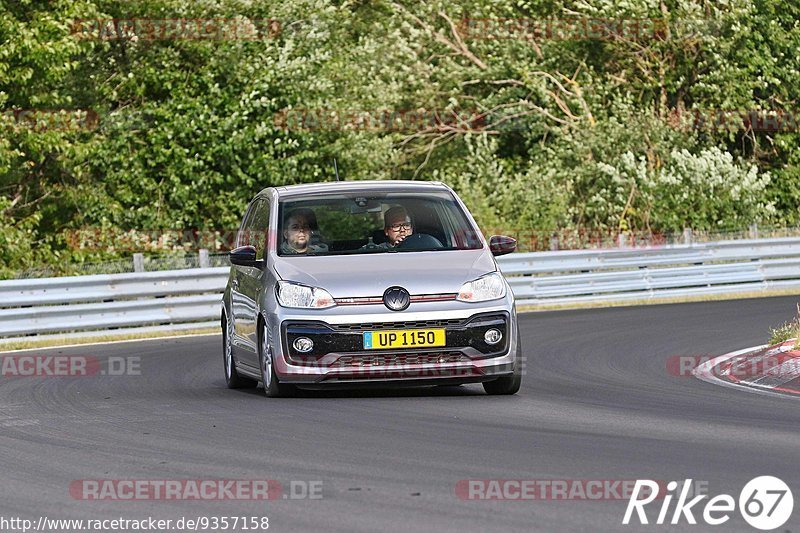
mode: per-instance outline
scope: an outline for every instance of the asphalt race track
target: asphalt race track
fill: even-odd
[[[460,499],[455,489],[459,480],[479,479],[631,480],[639,478],[703,481],[711,495],[730,494],[736,499],[747,481],[761,475],[778,475],[794,489],[795,511],[780,531],[800,532],[800,404],[796,399],[764,396],[713,385],[694,378],[669,375],[666,360],[675,355],[716,355],[766,342],[767,328],[793,316],[797,297],[523,314],[521,320],[527,367],[522,391],[513,397],[487,397],[479,385],[401,391],[311,392],[294,399],[266,399],[260,389],[235,391],[224,388],[220,335],[39,350],[27,354],[138,358],[140,374],[79,377],[0,377],[0,516],[29,518],[128,518],[269,517],[270,531],[754,531],[735,510],[727,525],[712,527],[702,523],[702,504],[693,513],[702,525],[654,526],[659,504],[648,508],[651,525],[621,525],[627,501],[481,501]],[[284,497],[268,501],[103,501],[76,499],[70,492],[71,482],[86,479],[267,479],[280,481]],[[303,498],[303,482],[322,481],[322,499]]]

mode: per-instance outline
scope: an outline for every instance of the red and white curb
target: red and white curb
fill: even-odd
[[[766,345],[748,348],[715,357],[697,366],[692,372],[695,377],[707,382],[760,394],[775,395],[800,399],[800,350],[794,350],[795,339],[790,340],[774,346]]]

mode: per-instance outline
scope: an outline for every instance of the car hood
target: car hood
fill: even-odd
[[[275,257],[274,268],[281,279],[323,288],[330,292],[333,298],[381,296],[388,287],[395,286],[405,287],[411,295],[428,294],[457,293],[463,283],[497,270],[494,258],[487,249],[441,251],[384,253],[332,256]]]

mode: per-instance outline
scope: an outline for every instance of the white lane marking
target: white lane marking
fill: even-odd
[[[750,385],[772,389],[783,385],[792,381],[800,376],[800,358],[791,358],[781,362],[775,361],[775,364],[765,369],[761,375],[742,381]]]
[[[212,333],[203,333],[182,335],[164,336],[153,337],[137,339],[119,340],[89,343],[69,344],[63,345],[21,349],[6,351],[0,351],[0,354],[10,354],[27,351],[37,351],[56,349],[71,348],[87,346],[93,346],[111,344],[128,343],[148,341],[169,340],[169,339],[184,338],[221,335],[221,332],[214,332]]]
[[[36,425],[40,424],[39,420],[35,419],[12,419],[8,420],[0,420],[0,427],[15,427]]]
[[[788,398],[800,400],[800,396],[786,394],[774,391],[770,388],[763,388],[751,387],[740,384],[727,381],[716,376],[713,370],[715,366],[719,365],[732,358],[742,355],[759,351],[770,345],[766,344],[761,346],[752,347],[721,355],[711,359],[697,366],[692,372],[694,376],[703,381],[725,387],[748,391],[752,393],[770,396],[779,396],[782,398]]]

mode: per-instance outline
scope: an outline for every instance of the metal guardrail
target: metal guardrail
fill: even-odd
[[[208,322],[219,320],[221,295],[228,277],[229,267],[217,267],[164,271],[0,281],[0,338],[71,331],[107,330],[113,328],[147,327],[207,321],[197,327],[208,327]]]
[[[498,261],[519,303],[532,305],[622,301],[766,291],[773,289],[800,289],[800,238],[725,241],[653,248],[636,248],[520,253],[500,257]],[[101,331],[116,328],[147,330],[172,327],[185,330],[193,325],[204,327],[216,324],[220,311],[220,296],[227,279],[228,267],[217,267],[165,271],[0,281],[0,338],[17,340],[40,334]]]
[[[520,304],[563,304],[587,302],[608,302],[723,294],[779,289],[800,289],[800,237],[755,240],[742,240],[641,249],[611,249],[513,254],[499,258],[500,266]]]
[[[93,302],[112,301],[129,298],[158,297],[193,294],[208,292],[220,292],[225,288],[229,267],[217,267],[148,272],[28,279],[0,281],[0,307],[38,306],[48,304],[67,304]]]

